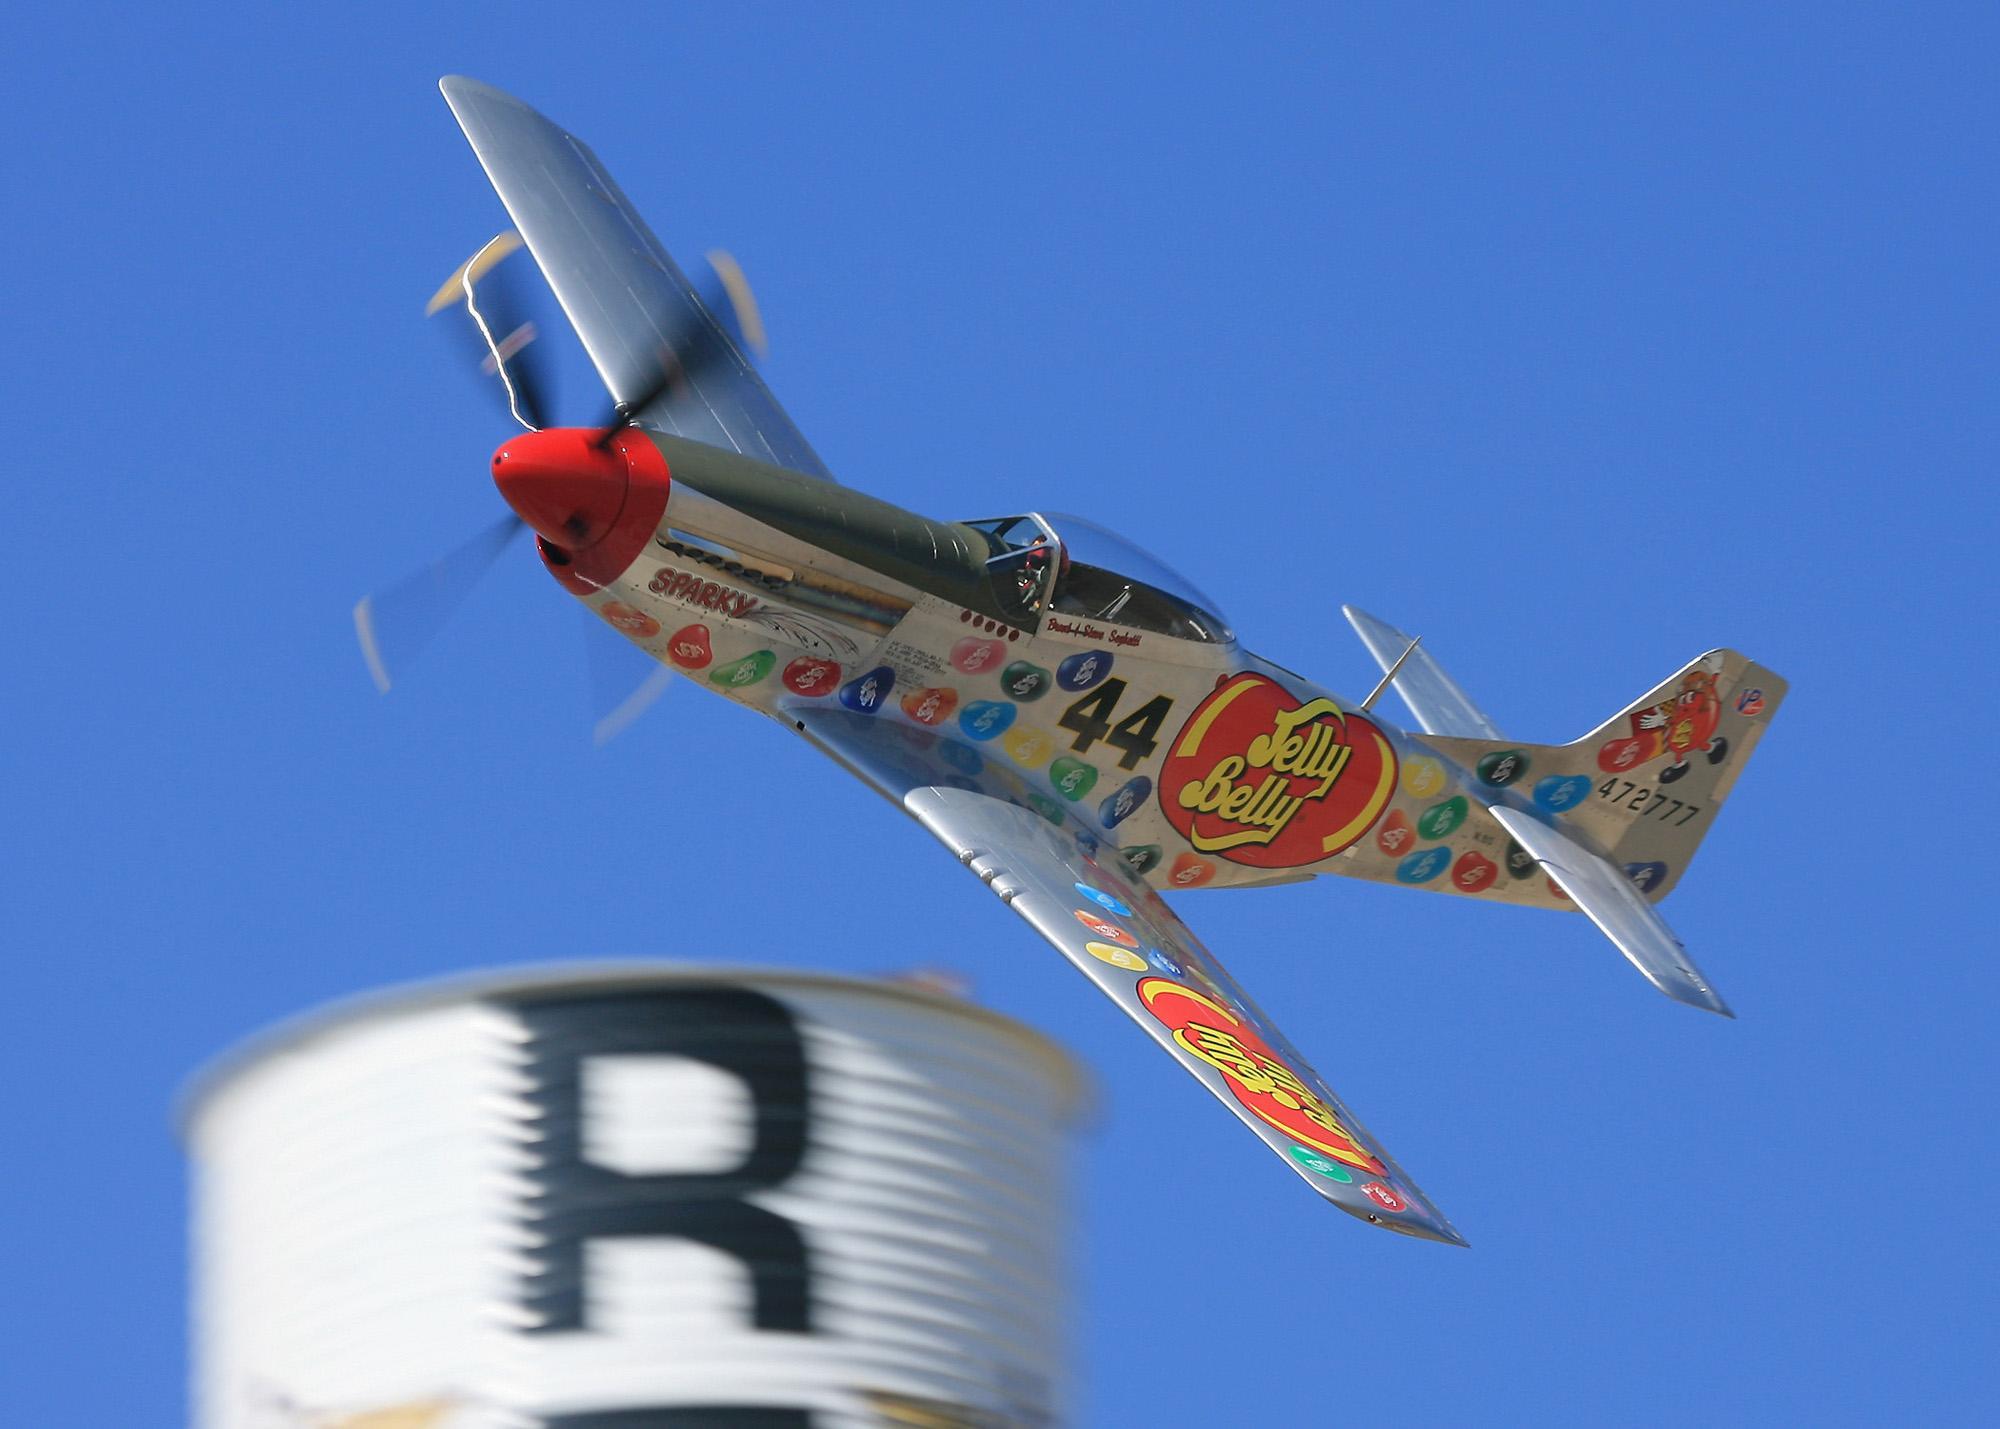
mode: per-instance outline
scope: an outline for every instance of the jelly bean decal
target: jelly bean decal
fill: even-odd
[[[1533,800],[1537,806],[1550,812],[1561,813],[1575,806],[1588,796],[1592,789],[1592,779],[1583,775],[1549,776],[1537,782],[1533,790]]]
[[[1119,850],[1119,856],[1136,876],[1143,877],[1159,864],[1164,855],[1164,850],[1159,844],[1126,847]]]
[[[709,665],[713,657],[710,632],[703,624],[691,624],[677,631],[669,638],[667,653],[674,664],[684,669],[701,669]]]
[[[1394,874],[1397,881],[1407,884],[1421,884],[1431,881],[1444,871],[1451,858],[1450,849],[1440,846],[1422,850],[1407,856],[1398,864]]]
[[[1407,1202],[1397,1192],[1378,1182],[1369,1182],[1361,1187],[1362,1192],[1382,1208],[1394,1212],[1399,1212],[1407,1209]]]
[[[1034,791],[1026,791],[1024,795],[1030,807],[1045,820],[1059,827],[1064,823],[1063,805],[1057,801]]]
[[[839,697],[841,704],[854,711],[866,714],[876,713],[888,698],[894,686],[895,676],[891,668],[884,666],[872,670],[843,686]]]
[[[1668,870],[1665,862],[1653,861],[1626,864],[1623,869],[1632,882],[1641,892],[1649,893],[1666,878]]]
[[[1655,741],[1637,736],[1627,736],[1610,740],[1600,747],[1597,757],[1598,767],[1605,772],[1617,773],[1636,767],[1653,756],[1648,751]]]
[[[1476,772],[1481,781],[1489,786],[1503,788],[1509,786],[1527,772],[1530,760],[1521,750],[1508,750],[1487,754],[1478,761]]]
[[[977,776],[984,768],[984,761],[979,754],[969,747],[955,740],[944,740],[938,749],[939,757],[959,772],[969,776]]]
[[[1169,976],[1178,978],[1185,975],[1185,971],[1179,962],[1167,952],[1157,947],[1149,946],[1145,949],[1146,961],[1157,970]]]
[[[1085,950],[1099,960],[1130,971],[1144,972],[1149,967],[1146,959],[1138,953],[1126,948],[1095,941],[1086,941]]]
[[[1350,1172],[1333,1160],[1298,1146],[1288,1147],[1288,1153],[1297,1164],[1315,1174],[1343,1184],[1351,1184],[1355,1178]]]
[[[768,650],[761,650],[714,669],[709,676],[711,682],[733,689],[754,685],[767,676],[775,665],[775,654]]]
[[[990,740],[1003,733],[1011,726],[1015,717],[1015,707],[1010,703],[994,701],[975,701],[964,708],[958,719],[961,730],[970,738],[980,741]]]
[[[608,603],[599,609],[600,616],[620,632],[637,639],[646,639],[658,634],[661,628],[658,622],[643,612],[621,602],[614,601]]]
[[[1416,831],[1407,814],[1401,809],[1392,809],[1379,827],[1376,836],[1377,846],[1383,853],[1393,857],[1399,857],[1408,852],[1416,843]]]
[[[1096,783],[1099,774],[1095,768],[1073,757],[1065,757],[1055,761],[1050,767],[1049,778],[1051,783],[1063,797],[1074,802],[1082,799]]]
[[[783,683],[797,694],[812,697],[823,696],[833,691],[840,681],[841,669],[837,662],[809,656],[795,659],[786,666],[781,677]]]
[[[1087,910],[1074,910],[1074,917],[1097,937],[1136,949],[1137,939],[1117,925]]]
[[[1108,652],[1088,651],[1071,655],[1058,665],[1056,679],[1063,689],[1073,692],[1088,690],[1106,677],[1112,668],[1113,658]]]
[[[1109,829],[1115,827],[1144,805],[1152,790],[1152,782],[1147,776],[1141,775],[1130,780],[1115,793],[1105,799],[1099,806],[1098,817],[1100,824]]]
[[[1168,880],[1174,887],[1189,888],[1202,886],[1213,879],[1216,865],[1191,853],[1181,853],[1175,860],[1169,870]]]
[[[1112,914],[1123,917],[1132,917],[1132,909],[1127,903],[1115,896],[1091,885],[1078,882],[1073,885],[1078,894]]]
[[[947,718],[956,707],[958,699],[957,692],[949,688],[929,687],[913,691],[902,698],[901,707],[907,716],[920,724],[935,725]]]
[[[954,668],[968,674],[986,673],[996,669],[1000,660],[1004,657],[1006,647],[1001,641],[968,637],[959,641],[952,647],[949,659]]]
[[[1053,738],[1044,732],[1028,727],[1016,727],[1003,736],[1002,745],[1009,757],[1024,768],[1033,769],[1040,768],[1048,759],[1055,747]]]
[[[1466,851],[1452,866],[1451,876],[1453,885],[1461,892],[1472,893],[1483,891],[1495,882],[1499,873],[1499,866],[1476,851]]]
[[[1432,797],[1445,787],[1446,779],[1443,767],[1439,760],[1431,756],[1421,755],[1410,758],[1403,766],[1402,783],[1404,790],[1414,797],[1421,799]]]
[[[1536,860],[1517,842],[1510,838],[1505,855],[1505,861],[1508,874],[1511,878],[1524,879],[1532,875],[1537,867]]]
[[[1433,841],[1445,839],[1464,821],[1469,810],[1468,802],[1464,796],[1456,796],[1428,809],[1420,815],[1417,824],[1419,832],[1425,840]]]
[[[1014,700],[1025,703],[1040,699],[1047,691],[1053,679],[1049,671],[1026,661],[1017,661],[1006,667],[1001,676],[1001,686]]]

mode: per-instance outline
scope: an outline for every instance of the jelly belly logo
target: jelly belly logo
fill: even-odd
[[[1244,865],[1267,868],[1295,867],[1320,861],[1358,841],[1379,816],[1394,791],[1398,768],[1394,749],[1373,722],[1320,697],[1303,704],[1263,674],[1247,673],[1227,678],[1200,705],[1174,741],[1160,777],[1159,800],[1169,822],[1195,849]]]
[[[1255,1117],[1315,1151],[1376,1175],[1386,1175],[1386,1168],[1367,1152],[1327,1105],[1243,1021],[1221,1003],[1178,982],[1160,976],[1141,979],[1135,990],[1151,1014],[1172,1032],[1175,1044],[1220,1071],[1237,1100]]]

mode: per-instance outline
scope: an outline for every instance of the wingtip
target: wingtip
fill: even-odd
[[[438,90],[456,114],[461,101],[480,100],[527,108],[525,104],[514,96],[489,84],[463,75],[452,74],[441,77],[438,82]]]
[[[1371,1224],[1406,1236],[1462,1248],[1470,1248],[1470,1243],[1452,1226],[1441,1217],[1428,1221],[1398,1221],[1363,1213],[1363,1217]]]
[[[1731,1020],[1736,1020],[1736,1014],[1720,995],[1704,984],[1682,984],[1671,982],[1655,983],[1659,990],[1672,1000],[1702,1011],[1712,1013]]]

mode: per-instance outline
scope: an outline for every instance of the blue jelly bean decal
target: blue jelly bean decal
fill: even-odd
[[[839,700],[846,708],[865,714],[873,714],[884,704],[894,686],[895,676],[893,669],[885,666],[875,668],[847,683],[840,691]]]
[[[1395,876],[1398,881],[1407,884],[1420,884],[1428,882],[1442,873],[1452,857],[1448,847],[1440,846],[1421,850],[1404,858],[1396,867]]]
[[[959,727],[969,737],[980,742],[993,739],[1011,726],[1015,717],[1015,708],[1011,703],[995,701],[974,701],[961,711],[958,718]]]
[[[1084,651],[1070,656],[1060,663],[1057,673],[1057,681],[1066,691],[1079,692],[1091,688],[1107,676],[1112,668],[1113,658],[1108,652]]]

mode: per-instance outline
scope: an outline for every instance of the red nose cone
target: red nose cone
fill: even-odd
[[[601,433],[585,429],[553,428],[521,435],[502,445],[493,455],[493,477],[502,495],[519,515],[548,542],[568,552],[580,552],[596,544],[612,529],[625,503],[629,478],[624,454],[614,449],[595,445]]]
[[[621,428],[606,444],[601,430],[550,428],[517,436],[497,449],[491,463],[496,486],[512,508],[543,538],[544,557],[556,577],[579,594],[608,585],[622,574],[645,548],[664,514],[671,485],[668,469],[658,448],[643,432]]]

